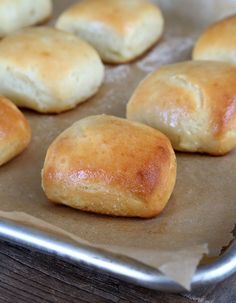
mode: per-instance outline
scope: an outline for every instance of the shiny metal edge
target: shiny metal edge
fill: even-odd
[[[121,256],[81,244],[76,244],[72,241],[56,236],[27,227],[21,225],[9,220],[0,219],[0,238],[17,244],[21,246],[31,248],[41,252],[59,257],[65,260],[84,265],[111,275],[112,276],[131,283],[151,289],[160,291],[180,293],[181,292],[186,292],[186,290],[178,284],[158,271],[140,262],[134,260],[130,258]],[[191,286],[192,290],[222,281],[236,272],[236,240],[234,240],[230,246],[221,257],[211,264],[203,266],[199,266],[193,278]]]

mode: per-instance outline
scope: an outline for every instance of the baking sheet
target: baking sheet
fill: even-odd
[[[90,115],[104,113],[124,117],[126,104],[140,80],[149,72],[164,64],[189,59],[192,46],[200,32],[206,25],[224,16],[236,11],[236,2],[228,0],[208,1],[181,0],[171,1],[158,1],[164,12],[166,23],[165,32],[161,40],[153,49],[131,64],[114,66],[106,66],[105,82],[97,95],[79,106],[74,110],[58,115],[42,115],[25,110],[33,130],[33,139],[28,149],[18,157],[0,168],[0,216],[8,218],[10,212],[15,211],[10,216],[14,220],[37,228],[54,230],[72,238],[76,241],[99,247],[109,251],[128,256],[159,269],[163,273],[172,278],[185,287],[189,289],[191,279],[198,263],[204,253],[208,253],[212,256],[218,255],[222,247],[228,244],[232,237],[232,232],[236,219],[236,205],[235,201],[236,193],[236,151],[220,158],[200,155],[177,153],[178,174],[175,189],[166,209],[159,217],[149,220],[107,217],[98,215],[85,213],[62,206],[50,204],[45,197],[40,185],[40,173],[48,146],[59,133],[79,119]],[[54,1],[56,15],[74,1],[58,1]]]

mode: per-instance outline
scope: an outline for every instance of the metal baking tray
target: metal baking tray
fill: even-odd
[[[177,283],[163,275],[159,271],[127,257],[123,257],[112,253],[110,253],[81,244],[77,244],[61,236],[57,236],[18,224],[10,220],[0,220],[0,238],[5,240],[10,241],[22,246],[32,248],[48,254],[54,255],[66,260],[75,262],[79,264],[83,264],[95,269],[102,271],[126,281],[151,289],[168,292],[181,292],[186,291]],[[222,255],[215,261],[207,265],[203,265],[199,266],[192,280],[191,288],[194,289],[216,283],[225,279],[236,272],[236,241],[235,239]],[[186,17],[186,25],[193,18],[194,10],[192,6],[196,5],[196,1],[192,0],[188,2],[188,6],[179,5],[179,2],[173,0],[178,18]],[[74,1],[57,1],[54,1],[57,13]],[[236,13],[236,1],[232,0],[227,1],[228,9],[229,14],[232,8]],[[215,1],[219,4],[221,2],[221,6],[225,1]],[[178,61],[178,53],[173,60]],[[162,5],[165,0],[160,1]]]
[[[89,266],[93,268],[107,273],[122,280],[151,289],[160,291],[181,293],[187,291],[174,281],[163,275],[159,271],[134,260],[96,249],[83,245],[76,245],[69,241],[62,238],[53,236],[44,232],[40,232],[34,229],[22,226],[8,220],[0,220],[0,238],[16,243],[19,245],[35,249],[45,253],[57,256],[65,260],[71,261]],[[221,257],[218,258],[214,263],[207,265],[199,266],[192,280],[191,289],[194,290],[201,287],[217,283],[227,278],[236,273],[236,240],[234,240]]]

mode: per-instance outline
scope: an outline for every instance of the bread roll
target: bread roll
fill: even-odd
[[[48,150],[42,173],[42,186],[47,196],[51,201],[67,205],[81,210],[116,216],[143,217],[152,217],[160,213],[165,206],[172,192],[176,177],[176,164],[175,155],[168,139],[161,133],[144,125],[115,117],[103,115],[86,117],[74,124],[60,135],[51,145]]]
[[[141,122],[153,127],[161,131],[168,136],[171,141],[174,148],[180,151],[208,153],[214,155],[222,155],[230,151],[236,144],[236,67],[228,63],[209,61],[190,61],[164,66],[151,74],[145,79],[141,83],[136,90],[130,100],[127,107],[127,118],[131,120]]]
[[[41,23],[50,17],[52,10],[52,0],[0,0],[0,37],[3,37],[12,32],[18,29],[36,24]]]
[[[125,63],[135,58],[143,53],[153,45],[160,37],[163,31],[163,18],[160,9],[156,6],[145,0],[83,0],[66,10],[59,18],[56,24],[57,28],[72,32],[86,40],[97,49],[103,61],[110,63]]]
[[[4,97],[0,97],[0,157],[0,165],[5,163],[20,153],[26,148],[30,141],[31,137],[31,130],[29,125],[26,119],[22,113],[18,109],[14,104]]]
[[[0,93],[10,98],[16,105],[29,108],[44,113],[58,113],[70,109],[91,96],[97,91],[103,79],[104,73],[104,68],[96,51],[85,42],[71,34],[47,27],[40,27],[25,29],[9,36],[2,40],[0,44]]]
[[[236,15],[229,17],[214,24],[205,30],[198,40],[193,51],[193,59],[198,60],[211,60],[222,61],[231,63],[236,64]]]

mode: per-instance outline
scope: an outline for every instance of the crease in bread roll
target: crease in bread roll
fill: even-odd
[[[0,21],[1,19],[0,28],[0,37],[3,37],[21,28],[41,23],[47,20],[51,16],[52,12],[52,0],[38,0],[34,1],[30,0],[0,0]]]
[[[139,85],[133,94],[127,106],[127,119],[146,124],[159,130],[168,136],[172,143],[174,149],[181,151],[208,153],[214,155],[222,155],[233,149],[236,145],[236,67],[229,63],[209,61],[188,61],[164,66],[147,76]]]
[[[58,203],[64,204],[77,209],[115,216],[142,217],[146,218],[155,216],[163,210],[173,190],[176,177],[176,161],[174,152],[168,138],[158,131],[144,125],[112,116],[99,115],[85,118],[77,122],[58,136],[48,149],[42,172],[42,186],[49,200]]]
[[[28,122],[24,116],[20,111],[11,101],[4,97],[0,96],[0,165],[4,164],[22,152],[28,145],[30,141],[31,137],[31,129]]]
[[[73,5],[64,12],[59,18],[56,24],[57,28],[73,33],[84,39],[96,48],[103,61],[110,63],[125,63],[138,57],[158,41],[163,32],[164,22],[162,14],[159,8],[155,5],[146,0],[83,0]]]
[[[227,62],[234,64],[236,64],[236,14],[235,14],[217,22],[209,26],[200,36],[194,47],[192,56],[194,60],[211,60]]]
[[[59,113],[73,108],[78,104],[86,100],[97,92],[103,80],[104,74],[104,67],[98,54],[90,45],[71,34],[63,32],[59,30],[47,27],[37,27],[25,29],[10,35],[2,40],[0,44],[0,93],[11,99],[17,106],[30,108],[42,113]]]

